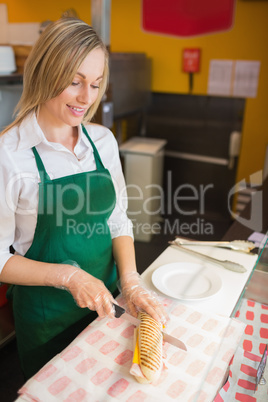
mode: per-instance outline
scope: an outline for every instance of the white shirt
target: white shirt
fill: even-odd
[[[35,146],[51,179],[88,171],[96,170],[92,146],[82,131],[81,125],[78,129],[78,140],[74,150],[74,154],[62,145],[58,143],[49,142],[46,138],[38,124],[35,114],[31,114],[20,125],[11,129],[0,138],[0,272],[7,261],[12,255],[9,250],[11,244],[15,250],[16,254],[25,255],[33,240],[37,220],[38,206],[38,184],[40,180],[34,155],[31,148]],[[112,178],[116,193],[116,205],[108,221],[112,238],[124,235],[133,237],[132,224],[126,215],[127,205],[126,189],[120,161],[117,142],[110,130],[105,127],[93,124],[85,126],[101,157],[104,167],[108,169]]]

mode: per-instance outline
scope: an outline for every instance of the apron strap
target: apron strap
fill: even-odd
[[[32,148],[35,158],[38,170],[41,182],[43,183],[46,181],[52,181],[47,173],[43,163],[39,154],[36,149],[36,147],[32,147]]]
[[[40,177],[42,183],[46,181],[51,181],[50,177],[49,176],[46,171],[45,167],[39,154],[36,149],[36,147],[32,147],[33,152],[35,157],[38,170]],[[93,149],[93,152],[97,170],[103,170],[104,166],[101,159],[97,149],[94,143],[91,139],[87,132],[87,131],[83,125],[82,124],[82,129],[84,133],[89,141]]]
[[[86,130],[83,124],[81,125],[82,129],[87,138],[91,144],[92,148],[93,148],[93,152],[96,165],[98,171],[99,170],[103,170],[104,168],[104,166],[101,159],[97,149],[94,143],[91,139]]]

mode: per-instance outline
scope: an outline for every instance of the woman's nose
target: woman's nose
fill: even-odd
[[[81,90],[78,96],[78,100],[83,103],[87,105],[91,105],[94,101],[93,91],[91,87],[91,86],[87,85],[89,86],[85,85]]]

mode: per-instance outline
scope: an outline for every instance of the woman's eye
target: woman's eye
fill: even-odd
[[[75,86],[79,85],[79,82],[71,82],[73,83],[70,85]]]
[[[92,85],[92,88],[95,89],[99,89],[99,86],[97,85]]]

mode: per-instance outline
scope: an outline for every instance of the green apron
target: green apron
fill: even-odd
[[[33,149],[41,181],[39,185],[39,199],[37,223],[32,244],[25,255],[28,259],[51,263],[63,263],[68,260],[76,262],[80,267],[92,275],[102,280],[110,291],[115,295],[117,274],[112,252],[112,240],[107,221],[114,208],[116,196],[110,173],[103,165],[97,149],[83,126],[82,127],[93,148],[96,167],[95,171],[84,172],[52,180],[48,176],[42,161],[35,147]],[[71,294],[66,290],[42,286],[22,286],[14,285],[11,290],[15,322],[16,335],[20,360],[24,374],[28,378],[35,374],[45,363],[62,350],[98,315],[86,308],[78,308]]]

